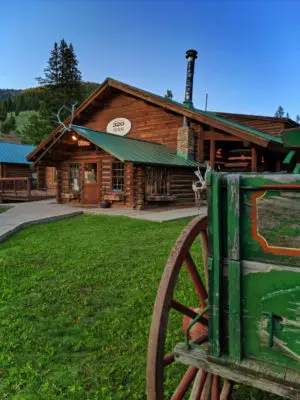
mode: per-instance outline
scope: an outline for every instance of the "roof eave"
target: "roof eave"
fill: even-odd
[[[77,108],[74,115],[74,118],[78,117],[80,113],[86,109],[107,87],[112,87],[144,100],[148,102],[162,107],[181,115],[224,131],[225,132],[232,134],[243,139],[264,147],[268,146],[269,141],[263,138],[258,137],[240,128],[230,126],[223,122],[214,120],[212,116],[206,115],[183,106],[183,105],[160,98],[160,96],[150,93],[110,78],[106,78],[96,91]],[[43,140],[37,148],[27,156],[27,160],[35,162],[31,159],[41,150],[47,145],[53,136],[63,128],[61,124],[57,129],[52,132],[47,138]],[[65,125],[69,124],[71,120],[69,116],[64,122]]]

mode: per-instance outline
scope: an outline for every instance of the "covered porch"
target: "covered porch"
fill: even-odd
[[[35,164],[56,166],[57,176],[57,203],[71,203],[75,205],[108,207],[115,208],[132,208],[136,209],[190,206],[194,204],[194,193],[192,189],[192,183],[195,179],[194,170],[201,164],[180,157],[177,152],[163,145],[136,139],[122,137],[73,125],[72,130],[65,132],[57,140],[52,142],[47,150],[42,153]]]

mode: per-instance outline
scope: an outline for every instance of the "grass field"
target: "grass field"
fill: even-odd
[[[10,207],[4,207],[0,206],[0,214],[5,212],[6,211],[10,209]]]
[[[0,398],[18,400],[57,399],[146,399],[145,384],[146,351],[153,304],[164,264],[175,240],[189,220],[184,220],[160,224],[119,217],[95,216],[81,216],[72,219],[29,228],[18,233],[1,245],[0,252],[0,347]],[[276,398],[254,390],[242,388],[234,394],[233,399],[272,399]]]

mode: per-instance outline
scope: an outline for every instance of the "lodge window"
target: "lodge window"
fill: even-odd
[[[170,195],[170,189],[171,173],[169,167],[146,167],[146,194],[154,196],[157,195]]]
[[[113,161],[112,166],[112,190],[119,191],[124,191],[124,183],[125,179],[124,168],[124,163],[119,161]]]
[[[84,164],[84,182],[89,184],[90,183],[97,183],[97,163],[86,163],[88,164]]]
[[[82,166],[78,163],[76,164],[70,164],[69,169],[69,190],[72,192],[79,192],[80,189],[79,184],[80,166]]]

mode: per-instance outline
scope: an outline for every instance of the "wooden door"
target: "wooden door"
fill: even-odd
[[[83,191],[82,196],[84,204],[85,203],[91,204],[95,204],[99,203],[100,199],[100,170],[99,172],[100,167],[100,163],[98,161],[90,162],[83,162],[82,171],[83,169]]]

